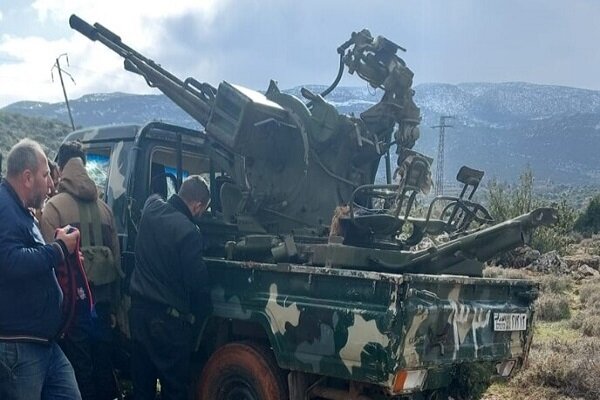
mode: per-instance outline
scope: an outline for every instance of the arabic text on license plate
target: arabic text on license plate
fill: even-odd
[[[527,314],[523,313],[494,313],[494,331],[521,331],[526,330],[527,322]]]

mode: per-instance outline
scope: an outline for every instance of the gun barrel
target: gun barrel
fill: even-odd
[[[98,41],[119,55],[124,58],[124,68],[129,71],[143,76],[150,87],[156,87],[203,126],[207,124],[214,102],[215,88],[206,83],[200,84],[191,84],[198,82],[190,77],[184,82],[152,60],[147,58],[130,47],[124,44],[119,36],[102,25],[98,23],[91,25],[73,13],[69,20],[70,27],[93,41]]]
[[[531,212],[459,238],[434,248],[422,251],[406,264],[396,266],[390,265],[383,266],[387,272],[404,273],[438,273],[452,266],[469,259],[481,262],[487,261],[499,253],[510,250],[527,243],[529,237],[532,230],[542,226],[554,224],[557,220],[557,210],[550,208],[539,208]]]
[[[69,24],[71,28],[77,31],[89,39],[93,41],[97,41],[97,31],[95,28],[79,17],[74,14],[69,17]]]

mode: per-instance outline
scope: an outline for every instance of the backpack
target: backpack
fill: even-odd
[[[80,217],[81,245],[81,251],[84,257],[84,267],[88,280],[96,286],[108,284],[113,282],[118,279],[119,275],[115,261],[115,257],[110,247],[104,245],[102,233],[102,226],[99,207],[97,202],[84,202],[77,200]],[[94,236],[92,241],[90,236]]]
[[[77,242],[77,250],[70,254],[66,255],[64,261],[55,268],[56,277],[63,293],[62,312],[62,324],[57,337],[62,338],[69,333],[73,325],[85,326],[90,324],[94,314],[94,303],[92,295],[84,269],[79,256],[80,245],[80,241]]]

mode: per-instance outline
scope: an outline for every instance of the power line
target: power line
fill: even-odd
[[[51,71],[52,82],[54,82],[54,78],[53,71],[57,68],[59,76],[66,105],[71,124],[73,130],[75,130],[75,127],[72,115],[71,110],[63,80],[63,73],[69,77],[75,85],[75,82],[71,74],[61,68],[60,63],[60,58],[65,56],[68,65],[69,65],[68,56],[65,52],[57,57]]]
[[[439,125],[432,126],[432,128],[439,128],[439,133],[438,150],[437,159],[436,174],[435,195],[443,195],[444,175],[444,167],[445,137],[445,128],[452,128],[453,126],[447,124],[447,121],[456,117],[449,115],[444,116],[440,116],[440,120]]]

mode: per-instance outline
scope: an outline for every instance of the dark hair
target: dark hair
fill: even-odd
[[[38,142],[26,138],[20,141],[12,147],[7,156],[7,176],[10,178],[15,177],[24,171],[28,169],[34,173],[37,173],[39,166],[38,154],[40,153],[44,154],[43,150]]]
[[[78,141],[71,141],[62,144],[58,151],[56,160],[59,168],[62,170],[70,159],[75,158],[81,158],[85,166],[86,162],[86,157],[84,152],[82,143]]]
[[[206,182],[202,176],[196,175],[192,175],[184,180],[178,192],[178,194],[184,201],[189,202],[195,201],[207,204],[210,198],[210,193]]]

